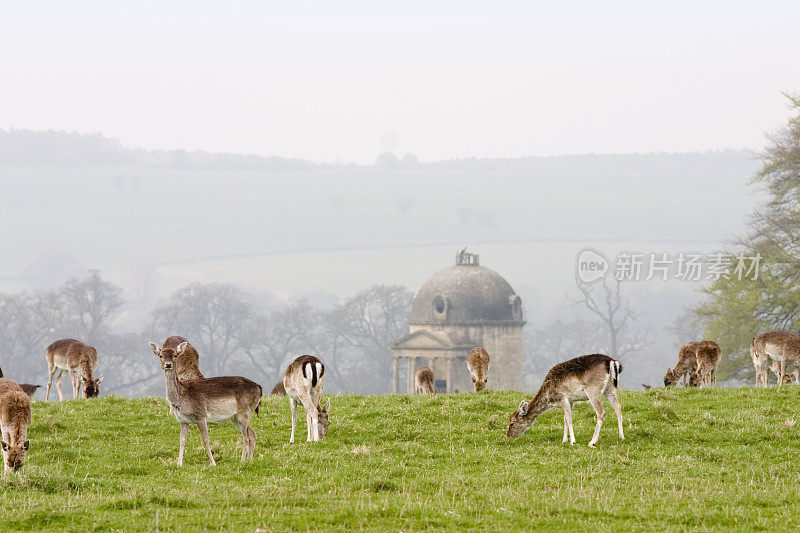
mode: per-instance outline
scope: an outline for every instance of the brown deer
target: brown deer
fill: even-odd
[[[572,421],[572,405],[575,401],[588,400],[595,410],[597,421],[593,436],[589,443],[589,447],[594,447],[599,438],[600,430],[606,414],[602,402],[602,396],[606,397],[611,404],[617,417],[620,439],[624,440],[621,407],[617,397],[618,378],[623,366],[616,360],[603,354],[592,354],[578,357],[556,365],[549,371],[535,397],[528,402],[522,401],[518,409],[511,414],[507,435],[514,438],[518,437],[532,425],[537,417],[550,408],[561,405],[564,413],[564,432],[562,442],[575,443]]]
[[[49,396],[54,376],[57,371],[56,386],[60,401],[64,401],[61,383],[63,372],[68,371],[72,382],[74,399],[78,399],[78,390],[81,385],[84,398],[91,398],[99,395],[99,386],[103,378],[95,378],[93,373],[97,370],[98,362],[96,349],[75,339],[61,339],[48,346],[46,350],[49,377],[47,385],[46,401],[49,401]]]
[[[469,353],[467,360],[467,364],[476,393],[485,388],[488,378],[488,373],[490,358],[486,350],[481,347],[474,347]]]
[[[30,400],[27,394],[12,380],[0,378],[0,430],[2,434],[2,446],[4,469],[6,475],[13,470],[17,470],[24,464],[26,452],[29,448],[29,441],[27,437],[27,428],[32,422],[32,414]]]
[[[319,407],[320,400],[326,377],[324,366],[320,359],[314,356],[304,355],[294,360],[288,367],[284,376],[283,384],[290,403],[292,422],[290,444],[294,442],[297,417],[297,401],[301,403],[306,411],[307,425],[307,442],[318,441],[325,438],[329,425],[328,413],[330,406],[330,399],[324,409]]]
[[[282,380],[281,380],[274,386],[270,394],[273,395],[286,396],[287,394]]]
[[[703,340],[698,343],[696,351],[697,367],[697,375],[700,382],[700,386],[711,387],[715,387],[716,381],[716,368],[721,358],[721,347],[714,341]]]
[[[683,379],[683,385],[687,387],[687,375],[691,378],[693,373],[697,372],[697,360],[696,353],[699,342],[690,342],[685,344],[680,348],[678,360],[674,368],[668,369],[664,379],[664,386],[669,387],[676,385],[681,378]]]
[[[752,346],[763,365],[762,370],[764,376],[767,376],[767,358],[778,364],[778,371],[776,374],[778,388],[784,383],[786,372],[789,365],[800,366],[800,337],[785,331],[771,331],[754,338]],[[766,378],[762,377],[763,380],[766,384]]]
[[[205,378],[183,381],[178,379],[176,370],[179,360],[185,353],[188,346],[188,342],[182,342],[176,348],[162,347],[158,354],[165,377],[166,393],[174,414],[180,423],[179,453],[177,462],[178,466],[182,466],[185,444],[190,425],[197,425],[212,467],[216,465],[210,446],[207,424],[232,422],[242,432],[242,461],[252,458],[256,443],[256,434],[250,426],[250,420],[254,414],[258,414],[262,393],[261,385],[243,377],[232,376]]]
[[[435,394],[434,385],[434,375],[432,370],[428,367],[423,367],[418,369],[415,375],[415,388],[416,394],[428,394],[430,395]]]

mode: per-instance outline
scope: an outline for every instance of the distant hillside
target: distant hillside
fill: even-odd
[[[121,142],[98,133],[85,134],[73,132],[12,129],[7,131],[0,129],[0,165],[118,165],[183,170],[199,169],[206,170],[267,171],[359,168],[355,165],[331,165],[315,163],[307,160],[258,155],[179,150],[147,150],[126,148]],[[682,176],[703,179],[713,175],[740,175],[742,167],[753,168],[753,154],[743,150],[714,151],[681,153],[613,154],[586,154],[539,157],[501,158],[464,158],[421,163],[411,153],[400,159],[387,151],[378,157],[374,166],[388,171],[431,170],[439,172],[488,172],[523,173],[546,176],[590,176],[598,178],[641,175],[651,178]],[[374,168],[371,164],[360,168]]]

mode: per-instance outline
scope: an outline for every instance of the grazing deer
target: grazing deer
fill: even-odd
[[[12,380],[0,378],[0,430],[2,434],[2,446],[4,469],[6,475],[13,470],[17,470],[24,464],[26,452],[29,448],[29,441],[27,437],[27,428],[32,422],[32,414],[30,400],[26,393]]]
[[[534,398],[528,402],[522,401],[518,409],[510,415],[510,422],[507,433],[508,437],[518,437],[533,424],[536,418],[545,411],[560,404],[564,413],[564,432],[562,442],[566,443],[569,435],[570,445],[575,443],[572,421],[572,405],[575,401],[588,400],[595,410],[597,421],[593,436],[588,445],[593,448],[598,440],[605,413],[601,398],[605,396],[611,404],[617,417],[620,439],[624,440],[621,407],[617,397],[618,376],[622,371],[622,365],[616,360],[603,354],[592,354],[578,357],[552,367]]]
[[[178,466],[182,466],[185,444],[190,425],[197,425],[212,467],[216,465],[210,446],[207,424],[232,422],[242,432],[242,461],[253,458],[256,441],[256,434],[250,426],[250,420],[254,413],[258,415],[262,392],[261,386],[254,382],[243,377],[231,376],[198,379],[183,381],[178,379],[176,370],[179,360],[186,352],[189,342],[182,342],[174,350],[170,347],[162,347],[158,354],[165,377],[167,398],[180,425],[179,453],[177,462]]]
[[[697,371],[697,360],[696,353],[699,342],[690,342],[685,344],[680,348],[678,361],[673,369],[668,369],[664,379],[664,386],[669,387],[676,385],[681,378],[683,379],[683,385],[687,387],[687,374],[691,380],[691,375]]]
[[[428,367],[423,367],[418,369],[415,375],[415,388],[416,394],[428,394],[430,395],[435,394],[434,385],[434,375],[432,370]]]
[[[785,373],[783,381],[784,384],[796,384],[800,382],[800,367],[796,366],[794,368],[794,372],[790,373]],[[780,364],[776,361],[772,361],[772,364],[770,365],[770,369],[777,379],[780,373]]]
[[[286,396],[287,394],[282,380],[281,380],[274,386],[270,394],[275,395]]]
[[[85,398],[91,398],[99,395],[99,386],[103,378],[94,378],[94,373],[97,369],[98,364],[97,353],[95,348],[74,339],[61,339],[48,346],[46,350],[49,377],[47,385],[46,401],[49,401],[49,395],[54,377],[57,371],[56,386],[60,401],[64,401],[61,383],[64,371],[68,371],[72,382],[74,399],[78,398],[79,383]]]
[[[329,425],[328,415],[330,404],[330,399],[325,408],[320,408],[319,404],[326,377],[323,363],[316,356],[304,355],[294,360],[288,367],[285,373],[283,384],[290,403],[292,419],[292,426],[290,444],[294,442],[297,414],[297,401],[301,403],[306,411],[307,419],[307,442],[318,441],[325,438]]]
[[[467,364],[476,393],[485,388],[488,378],[488,373],[490,358],[485,349],[481,347],[474,347],[469,353],[467,360]]]
[[[697,375],[700,382],[700,386],[711,387],[715,387],[716,381],[716,368],[721,358],[721,349],[719,345],[713,341],[704,340],[699,342],[696,350],[697,368]]]
[[[759,358],[763,365],[762,370],[764,376],[767,376],[766,362],[768,358],[778,364],[778,371],[776,375],[778,379],[777,384],[779,388],[783,384],[788,366],[792,364],[796,366],[800,366],[800,337],[785,331],[772,331],[763,334],[755,338],[752,345],[754,351],[758,354]],[[766,378],[762,377],[765,383]]]

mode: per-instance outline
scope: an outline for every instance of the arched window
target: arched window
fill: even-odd
[[[446,302],[441,296],[437,296],[434,300],[433,304],[434,306],[434,310],[437,315],[442,315],[446,312],[447,306]]]

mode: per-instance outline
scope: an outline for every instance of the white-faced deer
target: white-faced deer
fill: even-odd
[[[325,438],[329,425],[328,415],[330,406],[330,400],[325,408],[320,408],[319,404],[326,377],[323,363],[316,356],[304,355],[294,360],[288,367],[285,373],[283,382],[286,393],[289,398],[292,420],[292,426],[290,444],[294,442],[297,414],[297,402],[302,403],[307,415],[307,442],[318,441]]]
[[[432,370],[428,367],[423,367],[418,369],[415,375],[415,390],[416,394],[428,394],[430,395],[435,394],[434,383],[434,375]]]
[[[7,474],[13,470],[17,470],[24,464],[26,452],[29,448],[29,442],[27,436],[27,428],[32,422],[32,414],[30,400],[27,394],[12,380],[0,378],[0,430],[2,434],[2,448],[4,463],[4,472]]]
[[[572,421],[572,406],[575,401],[588,400],[594,409],[597,417],[596,427],[588,447],[594,447],[599,438],[600,430],[606,414],[602,402],[602,396],[606,397],[611,404],[617,417],[620,439],[624,440],[621,407],[617,397],[618,376],[622,371],[622,365],[616,360],[603,354],[592,354],[578,357],[556,365],[548,372],[541,387],[533,399],[528,402],[523,401],[517,410],[510,415],[510,422],[507,433],[508,437],[517,437],[530,427],[538,416],[550,408],[561,405],[564,413],[564,432],[562,442],[575,443]]]
[[[778,365],[777,382],[778,388],[783,384],[789,365],[800,366],[800,337],[785,331],[772,331],[763,334],[755,338],[752,345],[759,358],[764,363],[763,373],[767,376],[766,356]]]
[[[716,368],[721,358],[721,349],[719,345],[713,341],[704,340],[697,343],[696,353],[697,367],[697,375],[700,382],[700,386],[710,387],[714,387],[716,383]]]
[[[99,386],[103,378],[95,378],[93,373],[97,370],[98,362],[97,353],[95,348],[74,339],[61,339],[48,346],[46,350],[49,377],[47,385],[46,401],[49,401],[49,396],[53,379],[57,372],[56,387],[60,401],[64,401],[61,383],[63,372],[68,371],[72,381],[74,398],[78,399],[78,390],[80,384],[84,398],[91,398],[99,395]]]
[[[668,369],[664,379],[664,385],[668,387],[676,385],[681,378],[683,379],[683,385],[687,387],[687,376],[691,377],[691,375],[697,371],[697,360],[696,353],[699,342],[689,342],[680,347],[678,360],[674,368]]]
[[[480,347],[474,347],[469,353],[467,360],[467,364],[471,377],[476,392],[484,389],[488,380],[488,372],[490,361],[490,357],[484,348]]]
[[[242,461],[252,458],[256,442],[256,434],[250,426],[250,420],[254,414],[258,414],[262,393],[261,385],[243,377],[232,376],[205,378],[183,381],[178,379],[176,370],[177,362],[184,353],[189,343],[183,342],[175,348],[163,347],[158,353],[165,376],[167,398],[180,425],[180,432],[178,466],[182,466],[185,444],[190,425],[197,425],[212,467],[216,464],[210,447],[207,423],[221,423],[232,422],[242,432]]]

